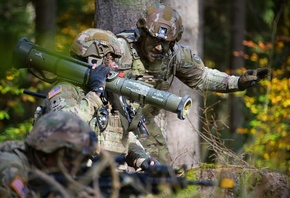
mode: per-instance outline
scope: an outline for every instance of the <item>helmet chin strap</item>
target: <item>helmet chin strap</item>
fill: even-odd
[[[166,56],[162,54],[157,54],[156,59],[160,60],[164,58]]]

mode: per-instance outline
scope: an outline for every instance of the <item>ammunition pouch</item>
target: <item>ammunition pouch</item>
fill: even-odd
[[[121,123],[120,116],[118,112],[114,112],[113,114],[111,113],[110,112],[108,125],[105,130],[99,133],[99,137],[98,138],[100,147],[103,149],[114,153],[121,154],[127,153],[126,142],[124,142],[123,131],[123,129]]]

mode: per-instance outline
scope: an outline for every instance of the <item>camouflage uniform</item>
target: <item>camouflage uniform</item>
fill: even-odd
[[[58,167],[58,163],[50,167],[43,161],[46,158],[39,153],[49,154],[54,153],[55,161],[58,160],[57,153],[60,149],[69,148],[69,152],[76,152],[79,159],[86,160],[94,153],[97,145],[96,139],[89,125],[76,116],[72,114],[61,112],[52,112],[41,117],[35,124],[32,130],[28,135],[25,142],[15,141],[8,141],[0,144],[0,157],[1,161],[0,166],[0,187],[1,197],[22,197],[38,197],[39,193],[42,197],[46,197],[40,190],[39,192],[36,186],[32,186],[31,181],[36,177],[32,174],[37,168],[45,173],[50,174],[51,170],[61,173],[61,167]],[[80,191],[75,191],[71,188],[66,188],[71,190],[71,196],[76,196]],[[76,162],[74,162],[76,167],[81,167],[81,165]],[[46,186],[46,192],[50,187]],[[81,160],[78,162],[82,164]]]
[[[108,126],[104,130],[100,130],[98,123],[98,120],[101,116],[101,109],[105,110],[104,105],[100,98],[92,91],[86,92],[87,88],[79,87],[67,82],[58,82],[51,90],[48,94],[45,106],[45,112],[59,111],[59,110],[77,114],[82,119],[90,124],[93,129],[97,132],[100,147],[97,151],[98,154],[101,148],[115,154],[124,154],[128,156],[126,159],[129,165],[137,168],[149,156],[145,151],[143,147],[132,132],[124,135],[118,112],[111,112],[111,105],[107,105],[110,111],[106,111],[108,114]],[[73,43],[71,49],[72,56],[79,59],[88,61],[94,59],[96,64],[104,64],[105,55],[110,52],[120,56],[119,44],[111,32],[92,28],[82,32]]]
[[[121,45],[123,56],[118,60],[119,68],[128,76],[142,76],[141,79],[153,84],[155,88],[162,90],[168,90],[174,77],[176,77],[189,87],[201,90],[207,90],[221,92],[231,92],[241,90],[238,86],[239,76],[232,76],[220,71],[206,67],[198,55],[193,53],[188,47],[178,44],[183,31],[182,20],[178,13],[172,7],[161,4],[157,4],[148,8],[145,18],[140,18],[137,23],[137,28],[133,30],[126,30],[116,34]],[[143,111],[151,136],[146,139],[140,140],[143,146],[154,156],[162,162],[169,163],[171,159],[165,140],[160,129],[154,121],[154,117],[159,113],[159,109],[146,104]],[[169,48],[161,53],[160,57],[144,53],[145,46],[144,43],[148,37],[156,40],[155,46],[159,45],[165,49]],[[157,54],[157,52],[152,52]]]
[[[24,152],[24,143],[21,141],[8,141],[0,144],[0,161],[1,159],[0,168],[0,191],[1,197],[5,198],[18,197],[25,197],[29,194],[27,186],[28,177],[29,163],[27,158]]]

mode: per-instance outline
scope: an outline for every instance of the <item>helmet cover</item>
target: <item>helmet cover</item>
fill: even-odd
[[[58,149],[66,147],[79,152],[83,154],[93,154],[96,149],[96,144],[97,140],[95,134],[87,123],[82,120],[75,114],[61,111],[51,112],[46,114],[41,117],[36,121],[32,130],[28,135],[26,139],[26,143],[31,147],[36,150],[41,151],[45,153],[52,153]]]
[[[176,10],[171,7],[171,6],[159,3],[149,7],[147,10],[145,18],[140,18],[137,23],[137,27],[139,28],[143,28],[148,32],[154,37],[160,38],[165,40],[168,41],[179,41],[183,32],[182,18],[181,17]]]
[[[70,50],[71,55],[76,55],[80,57],[97,56],[95,57],[103,58],[107,53],[111,53],[115,55],[117,59],[121,57],[121,52],[120,45],[116,37],[112,32],[95,28],[90,28],[80,33],[73,43]]]

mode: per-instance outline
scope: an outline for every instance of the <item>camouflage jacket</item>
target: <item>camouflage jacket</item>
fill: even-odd
[[[177,43],[174,45],[173,50],[169,51],[161,61],[156,61],[153,63],[148,62],[139,55],[136,45],[137,39],[134,31],[125,31],[117,34],[118,39],[121,43],[122,57],[118,62],[120,71],[122,69],[127,75],[131,72],[134,75],[143,75],[145,80],[149,81],[153,79],[155,88],[164,90],[168,90],[171,84],[173,75],[175,76],[188,86],[200,90],[207,90],[219,92],[229,92],[238,91],[238,81],[239,77],[235,76],[231,76],[223,72],[221,72],[215,69],[211,69],[205,66],[199,56],[195,54],[186,46],[181,45]]]
[[[53,197],[57,198],[64,197],[83,197],[81,190],[77,191],[78,187],[82,185],[75,182],[65,186],[64,184],[52,179],[53,175],[44,171],[50,169],[44,169],[42,170],[36,169],[27,156],[26,150],[24,145],[24,141],[6,141],[0,143],[0,161],[1,159],[0,168],[0,198],[26,198]],[[58,190],[62,189],[62,191]],[[60,196],[65,195],[67,196]]]
[[[45,106],[45,112],[56,111],[62,110],[68,112],[77,114],[80,118],[89,123],[94,124],[92,118],[95,113],[103,104],[99,97],[93,92],[88,92],[85,96],[84,90],[79,87],[67,82],[59,82],[51,89],[47,95],[47,98]],[[96,126],[90,125],[95,130],[97,130]]]
[[[149,156],[145,151],[143,147],[139,141],[133,133],[124,134],[118,114],[113,114],[109,111],[109,120],[107,128],[101,133],[96,123],[96,113],[103,104],[99,97],[93,92],[85,93],[83,89],[70,83],[66,82],[59,82],[54,86],[48,94],[47,97],[48,98],[45,104],[45,109],[46,113],[52,111],[60,111],[58,110],[66,111],[77,114],[80,118],[87,122],[91,125],[92,129],[97,132],[99,148],[96,152],[99,153],[100,151],[99,149],[103,149],[109,151],[114,154],[127,154],[126,161],[130,166],[138,168],[138,162],[143,161]]]
[[[0,162],[1,160],[0,167],[0,196],[4,198],[22,197],[26,197],[29,193],[26,185],[28,181],[28,177],[29,163],[27,158],[23,151],[24,149],[24,141],[7,141],[0,144]]]

